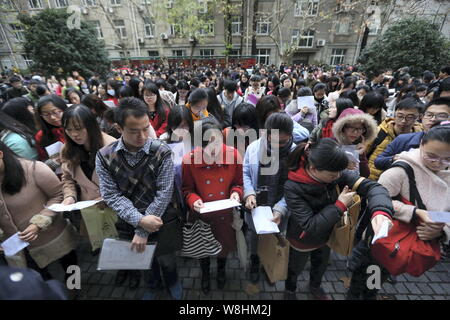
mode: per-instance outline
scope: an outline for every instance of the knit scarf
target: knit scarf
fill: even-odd
[[[269,174],[261,175],[261,169],[270,167],[277,159],[273,159],[267,164],[261,163],[261,157],[266,154],[270,159],[272,156],[271,146],[266,137],[261,144],[258,174],[257,203],[259,205],[264,205],[272,207],[283,197],[284,191],[284,185],[288,177],[288,170],[287,161],[292,145],[293,141],[292,137],[289,142],[278,151],[279,155],[279,167],[277,172],[273,174]]]

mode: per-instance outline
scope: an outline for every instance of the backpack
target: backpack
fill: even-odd
[[[413,276],[418,277],[431,268],[440,260],[441,256],[440,245],[438,240],[424,241],[419,239],[416,231],[417,221],[412,221],[408,223],[393,219],[393,226],[389,232],[389,235],[385,238],[380,239],[374,243],[371,249],[371,253],[375,260],[388,270],[390,274],[397,275],[407,273]],[[427,210],[418,191],[413,170],[409,164],[403,161],[397,161],[390,167],[402,167],[406,172],[408,177],[410,189],[410,201],[401,197],[401,201],[407,204],[414,205],[420,209]]]

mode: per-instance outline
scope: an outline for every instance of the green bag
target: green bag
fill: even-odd
[[[87,233],[92,247],[92,251],[102,247],[103,242],[105,238],[118,238],[118,233],[116,229],[115,224],[118,219],[117,215],[112,209],[108,208],[104,209],[100,209],[96,206],[92,206],[81,210],[81,214],[84,221]]]

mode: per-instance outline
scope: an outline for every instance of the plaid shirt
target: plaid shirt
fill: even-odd
[[[136,228],[135,233],[139,236],[148,238],[149,232],[138,226],[139,223],[143,216],[133,205],[130,199],[123,196],[114,178],[110,173],[108,169],[103,166],[102,162],[97,154],[96,161],[96,171],[99,178],[100,188],[100,192],[106,204],[117,213],[119,217]],[[174,171],[172,157],[167,157],[162,164],[155,172],[159,172],[156,182],[157,191],[154,200],[145,211],[145,215],[155,215],[161,218],[172,198],[174,179]],[[141,149],[137,152],[131,152],[127,150],[121,137],[114,152],[118,152],[119,150],[123,150],[123,154],[128,164],[133,167],[149,154],[150,147],[152,139],[149,139]]]

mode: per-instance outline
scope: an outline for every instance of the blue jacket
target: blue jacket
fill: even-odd
[[[393,162],[393,157],[398,154],[404,151],[408,151],[411,149],[418,148],[425,132],[413,132],[415,133],[402,134],[395,138],[378,157],[374,160],[375,167],[380,170],[386,170],[390,167]]]

